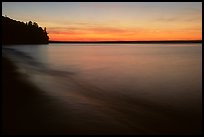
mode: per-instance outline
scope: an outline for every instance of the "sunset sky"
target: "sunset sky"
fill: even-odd
[[[77,41],[87,41],[120,40],[202,40],[202,2],[163,2],[165,3],[159,2],[109,2],[2,2],[2,15],[24,22],[33,21],[37,22],[42,27],[46,27],[50,40]]]

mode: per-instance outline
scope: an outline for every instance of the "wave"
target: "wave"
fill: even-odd
[[[21,66],[28,67],[30,68],[28,69],[32,69],[39,72],[44,73],[51,75],[58,75],[63,76],[76,74],[74,72],[70,72],[66,71],[58,70],[51,68],[47,65],[42,63],[26,53],[18,50],[16,49],[9,48],[3,47],[2,50],[2,56],[6,56],[10,58],[13,62],[17,63],[18,67],[23,67]]]

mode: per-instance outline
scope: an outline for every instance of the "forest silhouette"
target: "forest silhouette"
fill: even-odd
[[[41,26],[40,28],[36,22],[34,22],[30,21],[25,23],[11,19],[8,17],[6,17],[2,16],[2,44],[5,45],[22,44],[47,44],[49,43],[49,39],[48,34],[46,31],[46,26],[43,30]]]

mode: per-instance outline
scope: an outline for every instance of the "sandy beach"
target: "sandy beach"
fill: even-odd
[[[51,110],[50,106],[46,105],[47,103],[45,102],[49,102],[49,98],[44,97],[38,93],[41,91],[36,87],[27,81],[25,81],[23,76],[17,72],[16,71],[16,66],[13,64],[7,59],[2,57],[3,67],[3,112],[3,134],[35,134],[52,133],[53,129],[49,123],[49,115],[53,115],[55,111],[49,111]]]

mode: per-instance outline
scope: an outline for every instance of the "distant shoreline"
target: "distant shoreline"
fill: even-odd
[[[119,44],[117,43],[126,44],[161,44],[159,43],[164,44],[164,43],[167,44],[173,44],[171,43],[175,44],[190,43],[202,43],[202,40],[171,40],[173,41],[169,40],[164,40],[166,41],[49,41],[49,43],[64,43],[79,44],[84,44],[82,43],[86,44],[88,43],[92,44],[91,43],[95,44],[99,43],[104,44]]]

